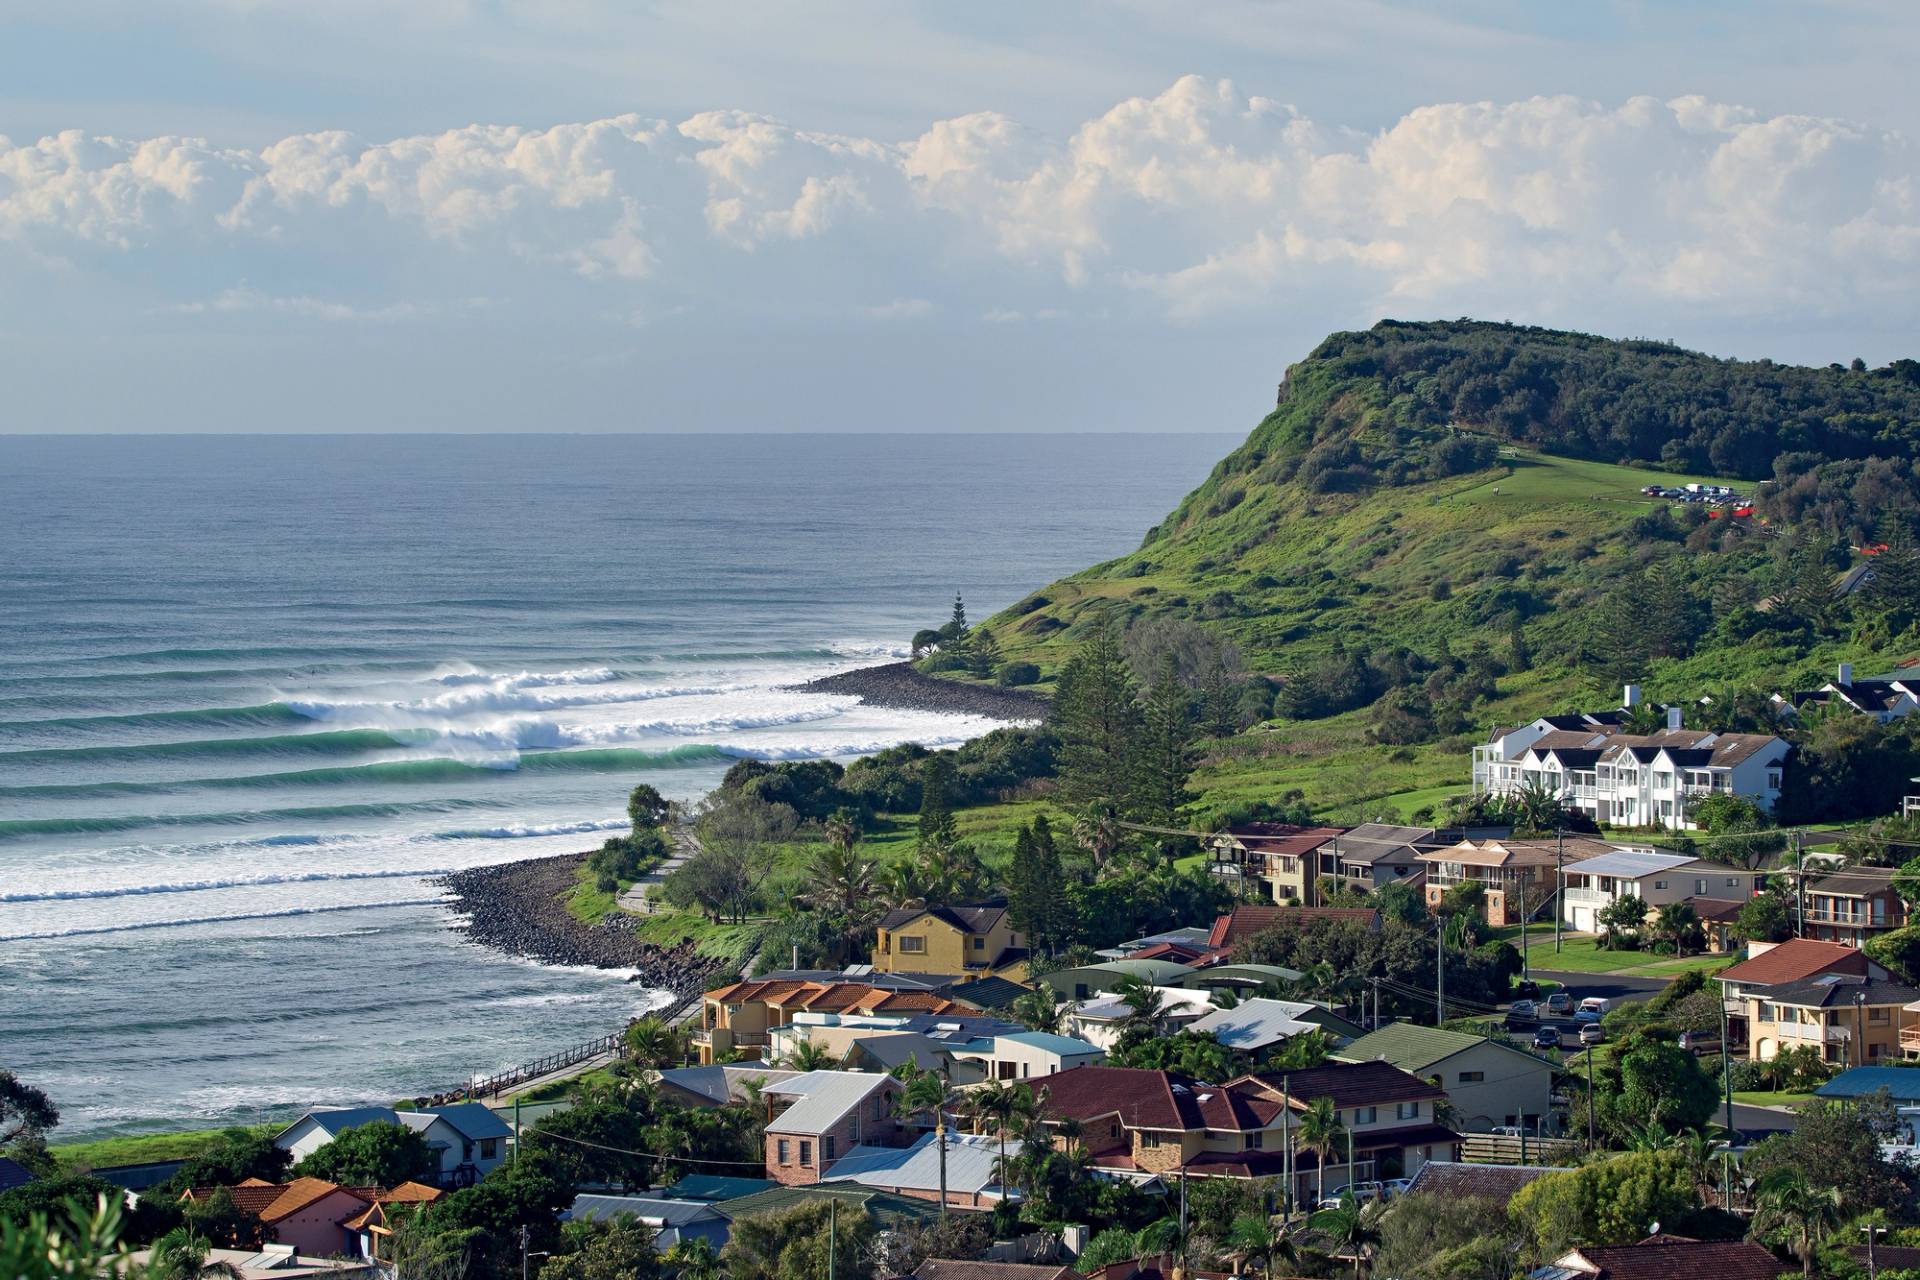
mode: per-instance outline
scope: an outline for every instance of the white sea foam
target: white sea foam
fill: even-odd
[[[520,839],[621,830],[629,828],[630,820],[626,818],[543,824],[519,824],[436,833],[433,838],[443,840],[468,839]]]
[[[350,911],[443,905],[444,898],[429,897],[372,903],[357,903],[295,907],[276,910],[190,918],[132,922],[118,924],[78,927],[35,933],[0,935],[0,942],[34,941],[154,929],[285,918]]]
[[[137,885],[67,889],[38,892],[0,894],[0,903],[52,902],[200,892],[212,890],[276,885],[436,876],[450,873],[450,867],[328,872],[324,871],[272,873]]]
[[[478,670],[453,671],[437,674],[433,678],[436,683],[447,686],[462,686],[483,685],[504,690],[607,683],[620,679],[619,673],[608,667],[593,668],[552,672],[525,671],[504,675]]]
[[[725,693],[739,686],[646,686],[635,688],[596,688],[554,692],[489,683],[454,688],[445,693],[424,698],[383,700],[282,698],[286,705],[297,714],[312,720],[378,727],[407,728],[432,720],[499,711],[540,711],[582,706],[603,705]]]

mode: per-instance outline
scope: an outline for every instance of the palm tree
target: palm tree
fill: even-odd
[[[1046,982],[1042,981],[1014,1001],[1012,1007],[1013,1017],[1031,1030],[1053,1034],[1061,1032],[1066,1005]]]
[[[679,1065],[686,1057],[685,1040],[679,1031],[658,1017],[650,1015],[631,1023],[624,1034],[626,1047],[631,1057],[643,1066],[659,1069]]]
[[[785,1058],[785,1067],[802,1072],[831,1069],[838,1064],[833,1054],[823,1045],[808,1039],[799,1039]]]
[[[1680,901],[1663,905],[1659,910],[1656,927],[1658,933],[1674,943],[1676,955],[1684,955],[1686,941],[1700,929],[1698,912],[1690,902]]]
[[[1841,1196],[1837,1188],[1814,1186],[1800,1169],[1783,1166],[1767,1173],[1756,1186],[1756,1207],[1749,1231],[1750,1238],[1780,1240],[1801,1260],[1803,1277],[1812,1278],[1817,1249],[1842,1219]]]
[[[1315,1154],[1318,1173],[1318,1200],[1325,1200],[1325,1171],[1328,1158],[1345,1135],[1345,1128],[1340,1120],[1338,1111],[1330,1097],[1323,1096],[1313,1100],[1300,1117],[1297,1140],[1303,1148]]]
[[[922,905],[927,901],[927,892],[923,876],[911,860],[902,860],[882,867],[876,880],[881,901],[888,909],[899,909]]]
[[[1095,804],[1073,821],[1071,832],[1076,842],[1087,851],[1092,862],[1096,876],[1105,868],[1124,842],[1125,834],[1118,814],[1110,804]]]
[[[1209,996],[1209,1003],[1219,1010],[1230,1010],[1236,1008],[1241,1002],[1241,996],[1235,988],[1224,985],[1214,987]]]
[[[826,915],[839,917],[844,923],[839,950],[842,960],[882,913],[878,893],[879,863],[860,855],[854,846],[836,842],[814,852],[806,869],[808,886],[799,896],[805,904]]]
[[[243,1273],[226,1261],[207,1261],[212,1247],[208,1239],[198,1235],[188,1226],[180,1226],[166,1233],[154,1244],[146,1274],[152,1280],[199,1280],[203,1277],[220,1276],[238,1279]]]
[[[928,841],[920,847],[917,866],[924,895],[929,904],[957,901],[978,895],[987,881],[986,871],[972,845],[964,841],[942,838]]]
[[[843,807],[833,811],[822,823],[823,834],[835,848],[851,852],[861,837],[862,831],[858,815],[849,809]]]
[[[1328,1243],[1336,1254],[1345,1254],[1352,1259],[1355,1280],[1362,1275],[1363,1267],[1369,1264],[1369,1252],[1381,1239],[1380,1223],[1385,1207],[1378,1202],[1358,1203],[1350,1191],[1342,1196],[1338,1207],[1319,1211],[1309,1219],[1313,1231]]]
[[[1142,977],[1130,975],[1121,979],[1114,985],[1113,993],[1127,1005],[1129,1012],[1119,1025],[1119,1035],[1124,1038],[1134,1033],[1150,1038],[1160,1033],[1166,1010],[1166,996],[1148,980]]]
[[[938,1151],[940,1210],[943,1217],[948,1214],[946,1164],[946,1115],[954,1101],[954,1092],[948,1081],[936,1072],[922,1070],[908,1062],[898,1069],[898,1077],[906,1085],[894,1104],[896,1114],[906,1119],[931,1114]]]
[[[1298,1252],[1285,1220],[1279,1217],[1248,1214],[1235,1218],[1231,1225],[1225,1241],[1227,1251],[1235,1260],[1234,1270],[1237,1275],[1245,1265],[1257,1261],[1262,1264],[1268,1280],[1274,1280],[1276,1262],[1294,1263],[1298,1258]]]

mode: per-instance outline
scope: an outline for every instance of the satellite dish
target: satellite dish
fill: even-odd
[[[1658,1235],[1660,1232],[1660,1224],[1657,1220],[1650,1225],[1649,1232],[1650,1235]]]

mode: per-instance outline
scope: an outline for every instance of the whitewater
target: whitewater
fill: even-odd
[[[792,687],[818,676],[895,658],[912,632],[942,618],[956,590],[982,615],[1052,577],[1123,551],[1201,475],[1224,441],[1173,436],[950,438],[0,438],[0,775],[0,1062],[55,1095],[67,1137],[279,1117],[316,1103],[379,1102],[459,1082],[607,1030],[660,998],[615,972],[552,969],[495,955],[460,939],[432,879],[463,867],[584,850],[625,826],[625,792],[641,778],[682,801],[703,796],[737,760],[851,759],[895,744],[957,745],[994,727],[979,717],[881,709]]]

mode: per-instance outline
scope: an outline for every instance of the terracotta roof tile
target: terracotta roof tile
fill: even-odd
[[[1302,923],[1315,919],[1335,919],[1354,920],[1371,926],[1378,924],[1378,911],[1368,908],[1299,907],[1270,906],[1240,906],[1217,918],[1209,938],[1209,946],[1216,948],[1231,947],[1259,933],[1283,923]]]
[[[1065,1266],[940,1259],[927,1259],[912,1274],[915,1280],[1078,1280],[1078,1273]]]
[[[1721,1280],[1775,1280],[1794,1268],[1782,1263],[1767,1249],[1747,1241],[1702,1241],[1662,1235],[1631,1246],[1582,1247],[1562,1261],[1579,1260],[1587,1265],[1578,1267],[1603,1280]]]
[[[1857,949],[1840,944],[1807,939],[1791,939],[1774,946],[1758,955],[1735,964],[1717,975],[1720,981],[1760,985],[1769,985],[1796,982],[1826,972],[1861,974],[1868,972],[1866,956]]]

